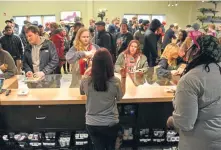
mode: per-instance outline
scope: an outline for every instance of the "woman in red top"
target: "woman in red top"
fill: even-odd
[[[59,59],[59,65],[55,72],[57,74],[61,74],[61,68],[64,63],[65,63],[64,48],[65,48],[64,45],[64,36],[63,31],[60,27],[59,29],[59,25],[56,23],[51,23],[50,26],[51,33],[50,35],[50,39],[55,45]]]

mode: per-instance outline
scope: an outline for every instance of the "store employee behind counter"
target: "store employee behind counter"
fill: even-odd
[[[13,77],[15,75],[17,75],[18,71],[13,58],[12,57],[7,51],[3,50],[1,43],[0,44],[0,73],[1,71],[0,77],[6,78],[7,79]]]

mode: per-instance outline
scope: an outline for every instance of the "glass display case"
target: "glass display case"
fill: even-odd
[[[93,149],[93,145],[85,130],[85,109],[86,97],[81,97],[79,87],[75,88],[70,88],[72,78],[71,74],[54,74],[50,75],[46,75],[43,79],[36,80],[32,79],[27,79],[23,74],[14,78],[6,80],[4,84],[18,85],[16,86],[6,86],[13,91],[9,96],[1,95],[1,109],[0,126],[3,143],[10,147],[16,145],[22,149],[33,147],[43,149],[59,149],[63,147],[67,149],[86,149],[90,150]],[[119,118],[122,127],[119,132],[118,143],[119,147],[124,148],[129,148],[137,149],[138,147],[153,146],[167,147],[172,147],[177,145],[177,136],[173,138],[167,136],[168,132],[172,134],[172,131],[166,129],[166,120],[172,113],[173,109],[171,101],[173,97],[173,93],[167,93],[163,88],[174,87],[179,79],[179,77],[159,77],[156,73],[156,69],[152,68],[148,68],[148,73],[142,74],[138,72],[132,72],[128,73],[126,78],[121,78],[121,75],[116,73],[115,76],[119,77],[125,86],[125,95],[122,100],[118,102]],[[28,89],[29,93],[25,95],[18,95],[18,89]],[[159,133],[163,133],[162,136],[155,136]],[[142,133],[144,129],[146,133]]]

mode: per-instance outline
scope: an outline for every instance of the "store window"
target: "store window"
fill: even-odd
[[[165,15],[152,15],[152,20],[155,19],[157,19],[161,22],[165,21],[166,18]]]
[[[24,25],[24,21],[28,19],[27,18],[26,16],[21,16],[23,17],[14,17],[14,21],[15,21],[17,25],[18,23],[19,29],[19,33],[21,33],[22,27]]]
[[[43,19],[43,24],[45,27],[45,23],[50,22],[56,22],[56,20],[55,16],[44,16]]]
[[[22,28],[24,24],[24,21],[27,20],[32,23],[35,21],[39,22],[38,23],[38,24],[45,25],[45,23],[50,22],[56,22],[56,18],[55,15],[36,15],[34,16],[14,16],[13,18],[16,24],[17,23],[19,26],[19,33],[21,33]]]
[[[36,22],[39,24],[37,25],[42,24],[42,17],[40,16],[30,16],[29,20],[31,23]]]
[[[122,17],[125,18],[127,18],[128,22],[130,20],[135,16],[137,16],[138,20],[140,19],[152,21],[153,19],[157,19],[162,22],[163,21],[165,21],[166,17],[166,16],[162,14],[163,15],[159,14],[126,14]]]

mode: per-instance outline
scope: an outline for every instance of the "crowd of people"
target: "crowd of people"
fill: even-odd
[[[178,84],[174,100],[174,112],[167,122],[168,127],[180,128],[180,141],[179,146],[181,150],[192,149],[221,149],[221,137],[220,135],[221,129],[219,125],[221,116],[220,87],[220,73],[221,49],[220,45],[221,41],[221,26],[218,27],[218,33],[214,24],[209,24],[207,32],[200,30],[200,25],[196,23],[192,25],[187,25],[185,29],[181,29],[176,23],[170,25],[168,30],[165,30],[166,21],[161,22],[157,19],[150,20],[137,20],[137,17],[133,17],[132,20],[114,18],[110,24],[108,19],[101,21],[89,20],[90,25],[87,29],[82,22],[77,22],[71,27],[63,23],[48,23],[44,26],[36,23],[25,22],[20,34],[17,33],[18,27],[13,20],[6,20],[6,25],[0,40],[0,68],[5,78],[9,78],[24,71],[27,77],[32,77],[35,75],[41,78],[50,74],[61,74],[63,69],[64,73],[72,72],[72,79],[71,88],[80,87],[81,94],[87,94],[86,115],[86,126],[89,134],[97,150],[114,149],[114,145],[119,127],[119,117],[116,100],[118,101],[123,97],[122,82],[126,77],[128,72],[136,72],[141,76],[148,72],[149,67],[156,67],[156,72],[159,77],[169,77],[180,74],[182,77]],[[181,74],[177,69],[182,64],[188,65]],[[121,80],[114,76],[114,72],[121,74]]]

